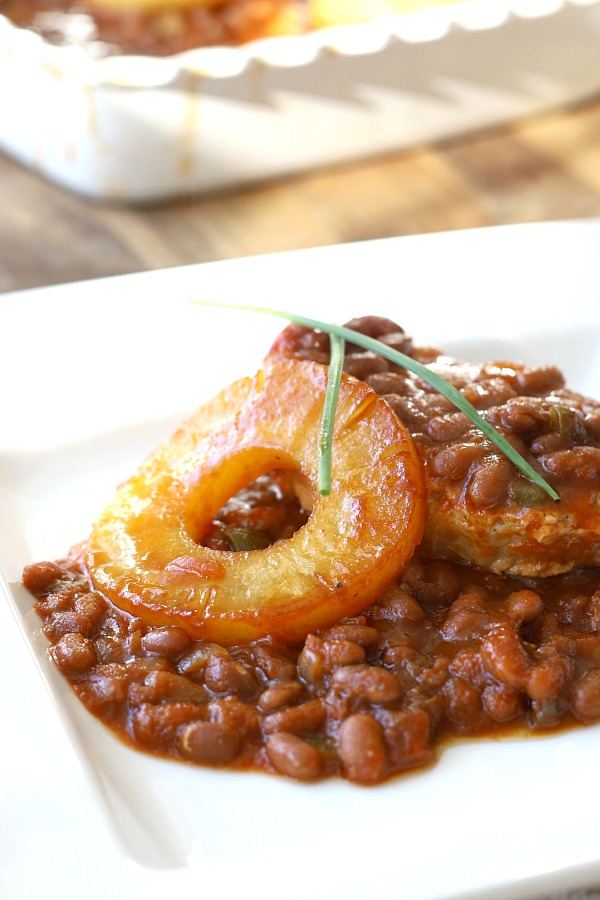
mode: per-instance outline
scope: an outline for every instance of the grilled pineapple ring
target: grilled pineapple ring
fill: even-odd
[[[120,489],[93,529],[84,554],[91,581],[119,607],[154,625],[177,624],[193,636],[228,645],[269,635],[285,641],[301,640],[310,632],[363,610],[403,568],[422,536],[426,504],[420,464],[411,437],[385,402],[363,383],[343,376],[336,416],[331,494],[325,498],[317,493],[318,437],[327,377],[327,368],[303,360],[268,361],[258,375],[235,382],[194,414]],[[307,523],[290,538],[259,550],[231,552],[206,549],[200,543],[218,509],[251,480],[274,468],[295,470],[303,474],[312,488],[314,505]]]

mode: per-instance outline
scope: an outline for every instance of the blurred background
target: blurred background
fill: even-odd
[[[388,39],[368,31],[365,46],[328,47],[320,68],[303,57],[296,68],[286,48],[283,61],[270,47],[260,55],[261,79],[258,87],[256,62],[234,77],[199,79],[193,65],[143,73],[149,87],[123,90],[123,73],[113,75],[113,92],[96,88],[97,73],[63,66],[59,54],[47,62],[38,46],[24,45],[21,66],[15,68],[15,27],[9,24],[0,33],[0,74],[11,87],[0,99],[0,291],[6,291],[109,275],[338,243],[420,233],[600,215],[600,4],[595,1],[518,3],[474,0],[420,11],[445,16],[444,20],[422,19],[421,35],[396,29],[391,50]],[[189,180],[169,180],[162,171],[177,157]],[[185,96],[186,134],[168,117]],[[110,178],[128,180],[128,171],[141,182],[133,191],[111,187]],[[20,6],[14,2],[0,4],[0,15]],[[112,168],[107,175],[101,169],[109,158]],[[368,49],[379,40],[383,49]]]

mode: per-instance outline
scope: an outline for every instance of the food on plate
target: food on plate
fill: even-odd
[[[556,506],[537,485],[532,485],[452,403],[413,373],[398,368],[380,356],[357,347],[347,355],[346,369],[383,395],[409,429],[425,466],[429,512],[421,552],[432,558],[469,562],[494,572],[525,576],[551,576],[574,568],[600,566],[600,404],[565,388],[563,376],[554,365],[527,366],[512,362],[467,363],[447,357],[435,348],[417,348],[393,323],[375,318],[369,327],[380,340],[423,362],[456,387],[556,488],[562,501]],[[269,354],[276,357],[325,360],[329,351],[329,336],[292,324],[277,339]]]
[[[23,583],[34,595],[53,659],[87,709],[135,748],[197,764],[268,771],[307,782],[334,774],[359,784],[376,784],[399,772],[430,765],[447,742],[459,736],[536,733],[600,721],[600,588],[596,494],[599,484],[600,420],[598,404],[566,389],[556,368],[500,362],[470,365],[451,360],[430,347],[418,347],[394,321],[370,316],[347,323],[357,341],[363,333],[448,377],[548,480],[562,498],[557,503],[499,456],[498,449],[417,375],[358,345],[347,343],[333,445],[331,494],[323,497],[316,488],[317,437],[330,357],[329,335],[295,324],[283,330],[270,349],[259,374],[228,387],[178,430],[117,493],[85,542],[62,561],[34,563],[24,570]],[[232,583],[248,564],[260,588],[243,581],[223,606],[214,579],[219,563]],[[554,511],[556,518],[542,540],[537,511]],[[355,515],[362,526],[345,546],[348,523]],[[563,515],[583,523],[571,541]],[[348,574],[356,587],[341,597]],[[290,584],[299,586],[287,611]],[[502,509],[505,528],[495,527]],[[206,604],[206,575],[212,590]],[[515,506],[521,516],[505,516]]]
[[[379,17],[412,11],[438,5],[445,5],[458,0],[78,0],[0,0],[0,12],[19,26],[33,29],[53,43],[85,46],[95,55],[126,53],[164,56],[202,46],[237,45],[271,36],[303,34],[321,27],[370,21]]]

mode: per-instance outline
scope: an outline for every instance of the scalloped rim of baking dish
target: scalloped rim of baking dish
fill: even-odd
[[[370,23],[350,24],[320,29],[303,35],[271,37],[234,47],[222,46],[202,47],[166,57],[123,55],[93,58],[81,47],[52,45],[34,32],[17,26],[0,13],[0,51],[17,53],[81,83],[136,89],[185,86],[196,80],[233,77],[257,66],[281,69],[302,67],[310,64],[323,55],[331,54],[350,57],[376,53],[397,42],[420,43],[441,40],[453,29],[474,32],[497,28],[513,17],[525,19],[541,18],[558,13],[566,7],[588,7],[600,4],[600,0],[457,0],[450,4],[378,19]]]

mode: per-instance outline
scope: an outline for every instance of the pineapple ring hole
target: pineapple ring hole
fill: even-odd
[[[299,471],[278,468],[270,470],[250,481],[225,501],[213,518],[210,529],[196,543],[215,551],[259,551],[277,542],[287,540],[306,524],[312,512],[314,497],[309,479]]]
[[[209,452],[196,472],[190,470],[180,503],[180,522],[186,537],[200,548],[211,550],[207,543],[215,522],[222,514],[232,519],[234,524],[237,517],[235,507],[244,501],[244,495],[256,494],[254,487],[258,481],[265,493],[264,480],[277,474],[283,482],[283,492],[290,494],[297,504],[294,485],[306,484],[303,492],[312,512],[313,480],[316,491],[316,475],[307,470],[301,458],[295,453],[278,446],[266,446],[261,439],[247,437],[242,448],[233,440],[225,450],[218,443],[215,455]],[[233,550],[225,542],[214,548],[217,552]],[[286,537],[291,537],[299,529],[300,525],[288,531]],[[239,549],[265,549],[273,542],[269,541],[263,548],[259,546]],[[304,516],[301,526],[305,525],[310,516]]]

